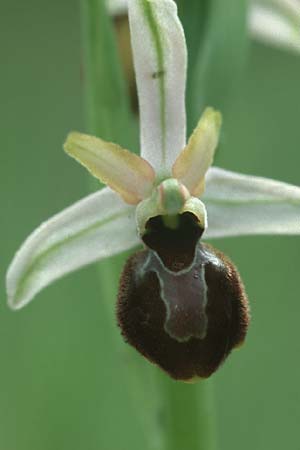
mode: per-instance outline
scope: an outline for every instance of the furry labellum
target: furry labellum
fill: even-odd
[[[209,377],[222,363],[234,347],[239,346],[244,341],[249,323],[248,303],[244,288],[237,269],[225,255],[211,246],[199,242],[202,232],[192,214],[187,213],[180,215],[180,222],[176,231],[166,228],[161,217],[150,219],[143,239],[148,248],[136,253],[129,258],[122,273],[118,298],[117,317],[124,339],[148,359],[157,365],[175,379],[186,381]]]

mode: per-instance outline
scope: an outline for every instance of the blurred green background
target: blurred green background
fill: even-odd
[[[38,299],[17,314],[9,311],[6,305],[4,282],[6,269],[15,251],[23,240],[39,223],[87,193],[87,174],[62,152],[62,142],[70,129],[85,130],[82,111],[82,90],[80,78],[80,33],[78,4],[70,0],[59,1],[29,0],[25,3],[2,0],[0,34],[1,55],[0,112],[1,141],[0,162],[1,247],[0,262],[0,450],[132,450],[144,448],[145,435],[137,419],[139,413],[122,378],[122,364],[127,364],[123,354],[112,343],[108,338],[116,326],[112,320],[113,302],[110,314],[104,314],[95,267],[87,268],[60,281],[38,295]],[[239,267],[251,301],[252,321],[247,342],[241,350],[235,351],[213,379],[217,412],[219,450],[234,450],[298,448],[300,415],[299,262],[300,237],[245,237],[214,241],[215,245],[229,255]],[[300,57],[252,43],[246,76],[225,117],[226,130],[216,164],[227,169],[276,178],[299,185],[300,99],[299,81]]]

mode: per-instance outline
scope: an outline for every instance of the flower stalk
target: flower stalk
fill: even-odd
[[[165,378],[163,381],[166,406],[168,412],[167,431],[166,436],[167,440],[166,445],[166,450],[180,450],[184,449],[199,450],[215,450],[217,446],[216,421],[214,403],[213,385],[211,380],[204,381],[196,385],[180,384]]]

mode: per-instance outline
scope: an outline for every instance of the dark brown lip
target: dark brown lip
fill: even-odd
[[[157,274],[152,270],[147,270],[141,275],[141,267],[145,267],[146,261],[152,251],[148,249],[136,253],[129,258],[121,276],[117,307],[117,320],[125,341],[134,347],[143,355],[170,375],[174,379],[186,381],[197,378],[206,378],[216,371],[234,347],[241,345],[245,338],[250,320],[248,302],[242,281],[236,268],[230,260],[221,252],[206,244],[199,243],[196,250],[200,252],[199,266],[205,268],[205,282],[207,286],[207,303],[205,307],[205,313],[207,317],[207,328],[205,336],[193,337],[181,341],[173,337],[166,330],[167,310],[166,305],[161,296],[161,286]],[[189,284],[182,290],[181,313],[174,316],[174,328],[182,333],[186,326],[193,326],[193,309],[185,309],[189,295]]]

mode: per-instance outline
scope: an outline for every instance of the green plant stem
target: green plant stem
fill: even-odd
[[[210,381],[201,381],[195,384],[187,384],[166,379],[165,378],[164,383],[165,399],[167,411],[167,417],[166,450],[216,450],[214,403],[213,400],[212,386]]]
[[[131,425],[133,434],[138,423],[143,427],[147,444],[146,450],[215,450],[214,435],[215,437],[213,406],[210,384],[202,381],[193,385],[173,381],[139,356],[130,349],[126,367],[122,369],[122,379],[127,381],[127,386],[132,392],[132,396],[137,412],[136,422]],[[117,55],[117,51],[110,21],[106,14],[103,0],[81,0],[81,7],[83,31],[85,103],[88,130],[108,140],[112,140],[130,148],[137,147],[136,125],[130,112],[127,92]],[[109,316],[112,320],[113,308],[121,263],[123,256],[100,264],[101,293],[110,308]],[[112,335],[108,337],[117,348],[120,341],[112,326]],[[142,447],[137,442],[137,449]]]

